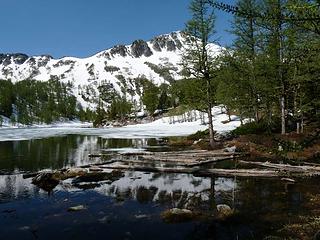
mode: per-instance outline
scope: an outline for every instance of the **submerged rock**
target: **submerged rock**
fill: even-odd
[[[217,205],[218,218],[222,218],[223,219],[228,217],[232,215],[233,215],[234,212],[232,208],[229,206],[225,204],[221,204]]]
[[[138,219],[148,218],[148,215],[144,214],[139,214],[141,215],[135,215],[135,218]]]
[[[83,205],[79,205],[71,207],[67,210],[70,212],[80,211],[83,210],[88,209]]]
[[[111,221],[111,220],[109,216],[105,216],[97,220],[101,223],[110,223]]]
[[[176,223],[190,221],[194,220],[197,216],[195,213],[190,210],[186,209],[172,208],[173,209],[165,210],[165,211],[161,213],[161,218],[166,222],[172,223]]]

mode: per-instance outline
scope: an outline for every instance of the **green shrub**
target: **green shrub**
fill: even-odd
[[[209,137],[209,130],[207,129],[208,130],[201,131],[197,131],[197,132],[193,134],[188,136],[187,139],[188,140],[195,140],[193,141],[200,139],[204,139]]]
[[[268,122],[264,120],[262,120],[258,122],[250,122],[243,125],[237,128],[230,133],[235,136],[253,134],[268,134],[281,131],[280,130],[280,125],[276,123],[281,122],[279,121],[271,121],[271,123]]]

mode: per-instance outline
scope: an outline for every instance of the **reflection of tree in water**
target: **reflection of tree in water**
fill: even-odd
[[[5,142],[0,142],[0,169],[12,172],[16,169],[23,171],[36,171],[48,168],[53,169],[57,169],[69,166],[76,166],[89,163],[88,162],[92,160],[87,157],[89,153],[98,151],[101,146],[97,143],[98,138],[94,136],[69,135],[67,136],[54,137],[43,139],[35,139],[23,141]]]
[[[116,199],[121,199],[125,200],[134,199],[142,204],[151,203],[155,203],[172,208],[187,208],[192,210],[211,211],[215,209],[217,196],[220,201],[224,201],[232,198],[233,187],[235,186],[233,179],[226,179],[224,183],[221,179],[197,177],[189,174],[155,173],[127,172],[125,177],[111,184],[111,186],[105,185],[95,190],[103,194],[114,197]],[[229,184],[225,184],[226,181]],[[215,186],[217,184],[220,186]]]
[[[28,198],[33,197],[41,193],[40,189],[31,184],[30,182],[23,179],[22,175],[0,175],[0,203],[15,200],[13,199]],[[46,193],[42,192],[43,195],[47,195]]]
[[[262,239],[269,234],[272,228],[272,234],[278,235],[278,229],[296,219],[299,214],[307,210],[303,208],[305,203],[311,201],[305,197],[309,191],[314,191],[315,184],[289,184],[277,179],[273,180],[257,179],[242,179],[237,181],[237,188],[231,195],[225,196],[225,192],[216,193],[216,202],[222,201],[219,198],[223,197],[233,204],[235,211],[235,215],[228,219],[221,221],[214,221],[199,224],[191,235],[206,239]],[[318,188],[316,191],[320,192]]]
[[[61,136],[41,139],[36,139],[8,142],[0,142],[0,170],[11,173],[16,169],[23,171],[38,171],[44,169],[58,169],[70,166],[80,166],[101,161],[100,158],[89,158],[88,155],[94,153],[100,153],[101,149],[111,149],[109,148],[120,149],[125,147],[134,148],[139,148],[151,144],[155,144],[154,139],[105,139],[95,136],[73,135],[69,135],[65,136]]]
[[[144,187],[145,186],[140,186],[136,191],[136,200],[140,203],[148,203],[153,201],[154,197],[158,190],[157,188],[152,186],[148,188]]]

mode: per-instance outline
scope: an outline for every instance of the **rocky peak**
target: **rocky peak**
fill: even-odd
[[[151,43],[153,47],[153,49],[159,52],[163,50],[161,49],[165,49],[168,51],[175,51],[182,48],[182,44],[180,40],[179,41],[179,36],[180,32],[173,32],[173,33],[162,35],[156,37],[151,40]]]
[[[123,57],[125,57],[129,54],[128,53],[127,49],[125,45],[118,45],[114,46],[110,51],[110,54],[113,56],[117,54],[118,54]]]
[[[20,53],[16,53],[12,54],[0,54],[0,64],[3,64],[5,66],[10,65],[12,60],[15,64],[22,64],[29,58],[28,55]]]
[[[147,43],[148,42],[146,42],[142,40],[137,40],[133,42],[131,46],[131,52],[134,57],[138,58],[142,56],[148,57],[152,55],[153,54]]]

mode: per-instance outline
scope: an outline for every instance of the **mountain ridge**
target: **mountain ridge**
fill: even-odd
[[[182,77],[180,73],[181,69],[180,62],[183,49],[188,45],[189,41],[185,33],[180,31],[176,31],[170,33],[157,36],[148,41],[141,40],[136,40],[128,45],[116,45],[111,48],[101,51],[89,57],[84,58],[72,57],[65,57],[56,59],[49,55],[31,56],[22,53],[6,54],[0,54],[0,79],[9,80],[16,82],[28,79],[32,79],[42,81],[47,81],[53,79],[66,83],[70,83],[73,85],[72,90],[78,101],[85,108],[95,109],[97,105],[96,99],[99,94],[98,86],[107,85],[112,89],[132,102],[140,103],[139,86],[135,83],[134,79],[139,78],[144,78],[148,79],[157,85],[164,83],[170,84],[170,81],[177,80]],[[218,46],[212,45],[217,53],[221,50]]]

